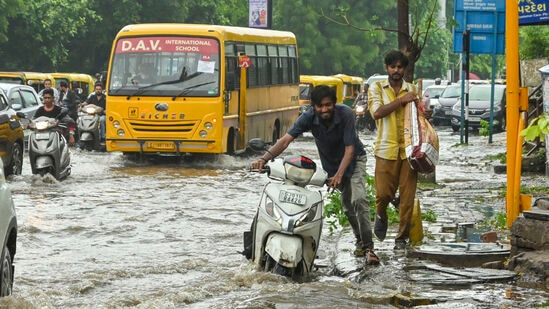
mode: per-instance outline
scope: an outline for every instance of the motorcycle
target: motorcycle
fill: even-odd
[[[276,180],[265,185],[250,230],[244,232],[244,249],[241,253],[256,264],[257,268],[266,271],[289,277],[297,281],[307,280],[313,267],[319,245],[323,220],[323,197],[320,191],[312,190],[309,186],[323,187],[327,179],[327,173],[312,160],[304,156],[298,155],[292,155],[282,158],[277,158],[266,163],[262,170],[251,170],[255,172],[266,172],[269,179]],[[258,139],[252,139],[250,143],[251,148],[256,150],[265,149],[265,143]]]
[[[376,129],[376,123],[367,108],[367,103],[358,102],[355,107],[355,116],[356,114],[355,122],[355,126],[358,131],[363,131],[361,130],[367,129],[372,132]]]
[[[100,116],[104,108],[93,104],[88,104],[80,109],[78,113],[77,125],[77,129],[79,136],[79,143],[81,148],[87,150],[100,150]]]
[[[48,173],[55,177],[56,179],[61,180],[69,176],[71,172],[70,151],[65,138],[61,132],[62,126],[56,119],[42,116],[35,119],[29,124],[32,131],[29,136],[28,149],[32,173],[42,176]]]

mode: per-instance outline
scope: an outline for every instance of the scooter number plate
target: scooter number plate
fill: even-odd
[[[296,193],[285,191],[281,191],[279,195],[279,199],[281,202],[292,203],[298,205],[305,205],[306,201],[306,196],[298,193]]]
[[[45,132],[47,133],[36,133],[35,135],[35,139],[38,140],[48,140],[49,138],[49,133]]]

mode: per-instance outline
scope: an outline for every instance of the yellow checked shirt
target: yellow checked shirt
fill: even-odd
[[[406,160],[404,141],[404,108],[400,107],[385,117],[377,120],[376,123],[378,131],[374,149],[374,155],[389,160],[395,160],[399,157]],[[416,87],[412,84],[403,81],[399,94],[395,94],[393,89],[389,84],[388,79],[376,82],[369,87],[368,96],[368,104],[370,113],[373,115],[378,108],[395,100],[396,98],[404,96],[407,92],[412,91],[417,92]]]

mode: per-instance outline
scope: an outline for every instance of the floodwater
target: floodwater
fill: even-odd
[[[72,175],[60,183],[47,176],[43,178],[31,175],[27,156],[22,175],[8,180],[16,206],[19,225],[14,291],[12,296],[0,299],[0,307],[17,308],[352,308],[396,308],[390,301],[395,294],[410,295],[420,298],[435,298],[446,302],[443,307],[455,304],[457,308],[530,307],[548,298],[547,291],[516,287],[512,281],[466,285],[434,285],[409,281],[402,266],[407,263],[407,257],[382,254],[383,265],[341,275],[334,271],[334,261],[341,252],[337,251],[338,233],[330,234],[325,224],[318,259],[319,266],[310,282],[299,284],[278,276],[259,271],[237,251],[242,250],[242,232],[249,227],[262,186],[268,181],[265,175],[249,173],[246,168],[252,158],[221,156],[216,158],[175,161],[163,158],[154,162],[138,162],[127,160],[121,153],[99,153],[74,150]],[[505,182],[505,175],[487,175],[472,161],[487,154],[501,152],[503,148],[483,147],[486,137],[475,137],[479,146],[472,154],[468,149],[451,147],[459,142],[459,137],[445,129],[440,132],[442,161],[436,178],[445,183],[471,183],[484,173],[484,179],[500,185]],[[304,136],[292,144],[286,153],[299,153],[317,159],[316,149],[311,136]],[[362,138],[370,151],[373,135],[365,133]],[[373,157],[369,157],[368,170],[373,172]]]

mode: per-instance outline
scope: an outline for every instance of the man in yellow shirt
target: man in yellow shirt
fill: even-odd
[[[375,143],[374,152],[376,161],[375,172],[376,202],[376,213],[374,227],[374,233],[381,242],[385,239],[388,220],[386,210],[389,203],[393,200],[398,188],[400,197],[399,210],[400,223],[397,235],[395,239],[395,250],[405,250],[406,242],[409,237],[410,226],[417,185],[417,172],[412,169],[406,158],[404,139],[404,106],[409,103],[417,104],[419,100],[416,88],[413,84],[406,82],[403,78],[408,62],[408,58],[401,51],[395,50],[388,53],[384,58],[388,79],[375,82],[370,86],[368,94],[368,102],[369,110],[376,121],[378,131]]]

